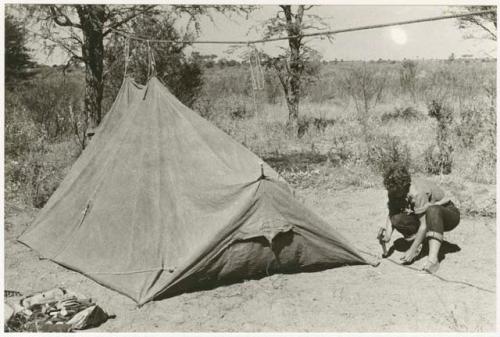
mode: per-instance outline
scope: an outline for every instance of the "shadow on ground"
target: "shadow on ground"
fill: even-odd
[[[443,241],[441,248],[439,252],[438,258],[440,262],[445,259],[446,255],[447,254],[459,252],[461,249],[457,244],[451,243],[447,241]],[[413,241],[407,241],[402,238],[398,238],[393,244],[390,248],[388,252],[388,257],[392,255],[395,251],[402,252],[406,252],[410,247]],[[423,248],[421,252],[414,261],[417,261],[424,257],[428,255],[429,248],[428,245],[427,240],[424,240]]]

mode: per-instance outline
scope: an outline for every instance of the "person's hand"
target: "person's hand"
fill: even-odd
[[[411,264],[420,253],[421,249],[422,249],[422,245],[420,245],[416,248],[410,247],[401,258],[401,261],[405,264]]]
[[[384,227],[380,227],[379,230],[379,234],[380,232],[381,231],[383,232],[380,234],[379,235],[379,240],[386,243],[390,241],[391,236],[389,231]]]
[[[413,262],[416,257],[415,250],[414,250],[410,248],[403,256],[402,258],[401,256],[401,261],[406,264],[409,264]]]
[[[386,229],[385,229],[383,233],[382,240],[387,243],[388,242],[391,240],[391,232]]]
[[[403,212],[407,215],[415,214],[414,213],[414,211],[410,208],[406,208]]]

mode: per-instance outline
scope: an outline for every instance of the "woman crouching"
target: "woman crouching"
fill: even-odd
[[[389,242],[394,228],[401,233],[407,241],[414,241],[401,259],[406,264],[411,264],[420,253],[423,241],[427,238],[429,249],[428,257],[424,263],[422,269],[430,273],[435,273],[439,268],[438,254],[443,240],[443,233],[454,229],[460,221],[460,215],[459,211],[441,188],[429,180],[418,178],[412,180],[406,166],[399,164],[395,164],[384,173],[384,185],[388,193],[388,203],[389,215],[387,219],[385,234],[382,240]]]

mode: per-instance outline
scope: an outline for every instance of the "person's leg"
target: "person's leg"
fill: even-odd
[[[418,230],[420,226],[420,221],[418,217],[414,214],[408,215],[409,214],[399,213],[401,214],[394,215],[390,217],[392,226],[395,229],[403,235],[406,241],[414,241],[416,237]],[[403,262],[408,264],[412,263],[415,258],[419,255],[422,249],[422,244],[415,247],[411,254],[412,258],[409,260]],[[412,250],[412,246],[408,249]]]
[[[460,219],[459,211],[451,203],[451,207],[447,207],[439,205],[430,206],[426,211],[425,219],[428,229],[427,235],[429,244],[429,252],[427,261],[424,265],[423,269],[434,274],[439,268],[439,262],[438,257],[441,246],[444,231],[449,231],[456,227]]]
[[[439,263],[438,256],[442,241],[433,237],[429,237],[428,240],[429,252],[427,260],[424,264],[423,269],[431,273],[436,273],[439,268],[440,264]]]
[[[394,229],[395,229],[404,236],[407,240],[414,236],[418,229],[420,224],[418,217],[414,215],[409,215],[402,213],[390,216],[391,223]]]
[[[442,211],[444,222],[444,231],[447,232],[452,230],[456,228],[460,221],[460,212],[452,202],[450,202],[444,206]]]

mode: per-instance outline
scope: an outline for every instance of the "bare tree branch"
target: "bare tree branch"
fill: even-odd
[[[64,13],[60,6],[54,5],[49,5],[49,9],[51,14],[51,19],[58,25],[64,27],[70,27],[81,28],[81,24],[73,23],[69,17]]]
[[[123,25],[140,15],[151,11],[157,7],[157,5],[149,5],[145,6],[140,6],[141,8],[140,10],[136,7],[130,9],[130,13],[121,20],[114,22],[106,27],[107,29],[104,31],[103,36],[105,36],[112,32],[112,30],[118,28]]]

